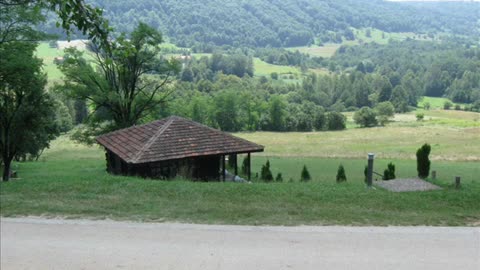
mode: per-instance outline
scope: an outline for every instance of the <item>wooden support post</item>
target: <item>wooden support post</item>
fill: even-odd
[[[455,179],[455,188],[458,189],[460,188],[461,184],[461,178],[460,176],[456,176]]]
[[[220,156],[222,157],[222,181],[225,182],[226,178],[226,170],[225,157],[224,155]]]
[[[251,155],[249,152],[247,157],[248,161],[248,168],[247,172],[248,176],[248,181],[251,181]]]
[[[234,157],[234,175],[237,176],[238,174],[238,166],[237,157],[238,155],[236,154],[232,157]]]

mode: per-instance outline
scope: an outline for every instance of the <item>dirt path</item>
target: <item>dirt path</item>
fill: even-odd
[[[32,218],[19,219],[1,218],[1,270],[18,269],[280,269],[408,269],[436,270],[447,269],[480,270],[480,228],[398,227],[267,227],[175,224],[158,224],[104,221],[68,220],[52,220]]]

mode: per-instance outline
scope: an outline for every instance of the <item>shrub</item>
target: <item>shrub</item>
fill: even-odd
[[[275,179],[276,182],[283,182],[283,180],[282,173],[278,173]]]
[[[336,178],[337,183],[343,182],[347,181],[347,180],[344,167],[342,166],[344,165],[340,165],[338,168]]]
[[[447,110],[451,109],[452,105],[453,106],[452,102],[448,101],[445,101],[444,105],[443,106],[444,109]]]
[[[311,180],[311,177],[309,172],[305,164],[304,166],[301,173],[301,180],[302,182],[306,182]]]
[[[422,113],[417,113],[416,116],[417,121],[423,121],[424,119],[424,114]]]
[[[389,180],[394,179],[396,178],[395,171],[395,165],[391,162],[387,165],[387,169],[384,170],[383,180]]]
[[[245,156],[242,162],[241,171],[243,175],[247,175],[248,173],[249,156],[247,156],[249,155]]]
[[[429,110],[431,107],[430,103],[429,102],[425,102],[423,106],[425,110]]]
[[[273,176],[270,169],[270,163],[268,159],[265,165],[262,165],[261,174],[261,180],[266,181],[264,182],[269,182],[273,181]]]
[[[455,110],[461,110],[461,106],[458,104],[455,105]]]
[[[377,125],[376,112],[372,109],[368,107],[362,107],[361,109],[356,112],[355,113],[353,117],[354,120],[356,124],[360,125],[362,127],[372,127]]]
[[[392,103],[388,101],[384,102],[382,102],[378,104],[375,106],[375,110],[378,115],[378,120],[380,124],[382,126],[386,124],[389,120],[391,118],[394,116],[395,109]]]
[[[346,118],[342,113],[338,112],[330,112],[326,114],[327,122],[327,129],[330,130],[344,130],[346,127]]]
[[[278,73],[274,72],[270,74],[272,79],[274,80],[278,80],[279,76]]]
[[[425,144],[420,148],[418,149],[416,153],[417,161],[417,166],[418,176],[423,179],[427,178],[429,176],[430,166],[431,163],[429,159],[429,155],[431,150],[431,146],[429,144]]]

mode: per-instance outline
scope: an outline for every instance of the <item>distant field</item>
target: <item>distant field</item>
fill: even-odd
[[[52,84],[56,82],[61,82],[63,75],[54,62],[55,57],[61,57],[64,55],[63,51],[55,48],[50,48],[48,42],[41,42],[37,48],[37,57],[43,59],[43,63],[44,65],[43,70],[47,73],[48,77],[49,84]]]
[[[310,56],[317,57],[323,57],[325,58],[333,56],[336,51],[341,45],[342,44],[326,44],[323,46],[318,46],[314,45],[307,47],[308,46],[300,47],[294,47],[286,48],[291,51],[295,51],[297,50],[301,53],[309,54]]]
[[[262,155],[280,157],[311,157],[334,158],[364,158],[370,152],[375,152],[379,158],[414,159],[416,150],[425,142],[432,144],[432,159],[437,160],[472,161],[480,161],[480,121],[480,113],[457,111],[430,110],[425,112],[425,120],[421,122],[416,121],[415,113],[397,115],[394,122],[389,123],[387,127],[365,128],[350,128],[345,131],[335,132],[279,133],[266,132],[244,133],[239,133],[238,136],[267,146],[267,151]],[[355,126],[352,122],[349,126]]]
[[[288,74],[298,75],[302,73],[301,72],[299,68],[290,66],[285,66],[269,64],[270,63],[265,62],[258,58],[254,58],[254,63],[255,75],[258,76],[264,76],[269,77],[272,73],[277,72],[279,75]]]
[[[456,103],[447,98],[435,97],[429,97],[425,96],[419,100],[418,105],[419,108],[424,108],[425,103],[427,103],[427,101],[430,105],[430,109],[443,109],[445,102],[450,101],[453,105],[454,106],[458,104],[459,105],[463,108],[465,105],[466,104]],[[452,109],[454,109],[453,106]]]

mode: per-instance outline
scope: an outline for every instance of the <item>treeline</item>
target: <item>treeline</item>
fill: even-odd
[[[440,43],[409,40],[401,42],[391,42],[387,45],[381,45],[373,43],[356,46],[343,46],[337,51],[336,55],[323,64],[333,71],[342,70],[355,70],[365,73],[376,73],[388,78],[393,87],[400,85],[409,88],[402,81],[407,75],[415,81],[416,87],[421,89],[420,94],[435,97],[447,96],[456,102],[472,103],[480,99],[480,49],[472,47],[465,46],[453,41],[445,41]]]
[[[200,52],[210,52],[215,46],[250,47],[279,47],[302,46],[319,42],[340,42],[344,39],[351,40],[355,38],[350,28],[372,27],[389,32],[414,32],[419,33],[446,32],[479,37],[478,22],[479,3],[440,3],[420,5],[388,2],[381,0],[348,0],[344,1],[328,0],[310,1],[280,0],[254,0],[250,1],[220,0],[201,1],[197,0],[178,1],[170,0],[119,0],[115,1],[91,0],[93,4],[103,9],[106,16],[118,32],[131,32],[136,24],[141,21],[159,30],[178,46],[193,48]],[[50,32],[62,33],[55,26],[56,19],[52,17],[43,27]]]
[[[201,123],[227,131],[253,131],[257,130],[274,131],[304,131],[341,130],[346,128],[346,119],[342,114],[336,111],[331,111],[316,103],[303,99],[297,101],[291,99],[289,93],[295,93],[300,90],[294,85],[284,85],[269,81],[265,81],[247,76],[240,78],[234,75],[225,75],[220,72],[215,74],[213,82],[207,79],[196,79],[192,82],[178,82],[175,91],[160,113],[150,116],[154,119],[171,115],[178,115],[190,118]]]

